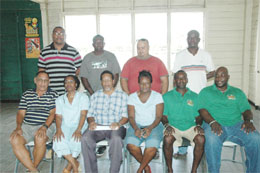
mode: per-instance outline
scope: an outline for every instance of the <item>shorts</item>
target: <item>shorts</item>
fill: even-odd
[[[22,127],[23,135],[22,135],[26,141],[26,143],[28,143],[32,141],[34,141],[34,137],[37,130],[41,127],[43,126],[41,125],[31,125],[24,123],[23,122]],[[55,123],[52,123],[50,127],[48,129],[46,133],[46,134],[48,137],[48,141],[52,141],[54,135],[56,131],[56,128]]]
[[[125,141],[126,145],[128,144],[132,144],[139,147],[144,141],[145,143],[145,148],[149,148],[154,147],[158,149],[162,140],[163,136],[163,127],[162,123],[159,123],[153,130],[152,128],[151,134],[146,138],[142,138],[144,137],[139,138],[136,136],[135,135],[135,131],[130,124],[129,128],[127,130]],[[141,127],[138,123],[137,125],[139,129]]]
[[[172,126],[170,127],[174,128],[175,132],[172,132],[172,134],[175,138],[176,139],[174,143],[174,147],[175,146],[177,147],[182,146],[183,140],[183,138],[181,137],[183,137],[190,141],[190,143],[193,147],[195,145],[193,141],[193,140],[195,137],[195,136],[199,134],[196,130],[195,132],[194,129],[196,126],[193,126],[188,129],[184,131],[182,131]],[[165,132],[165,129],[164,130]]]

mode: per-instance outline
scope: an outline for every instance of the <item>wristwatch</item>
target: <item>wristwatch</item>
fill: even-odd
[[[48,129],[48,127],[44,122],[43,127],[46,127],[44,128]]]

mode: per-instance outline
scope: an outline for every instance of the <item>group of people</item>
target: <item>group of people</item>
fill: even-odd
[[[78,172],[79,164],[77,159],[80,153],[83,154],[85,173],[98,173],[96,146],[97,142],[107,139],[109,146],[110,167],[109,172],[114,173],[119,173],[123,157],[122,149],[124,145],[140,164],[137,171],[139,173],[144,172],[148,173],[152,172],[149,163],[155,156],[158,149],[163,140],[163,147],[168,173],[173,172],[172,166],[173,146],[179,146],[178,156],[185,155],[187,148],[182,146],[184,136],[194,147],[194,156],[191,172],[196,172],[202,157],[205,151],[209,172],[219,172],[222,146],[224,141],[229,140],[245,147],[247,172],[260,172],[260,135],[253,125],[253,117],[250,106],[245,95],[240,89],[228,85],[229,76],[228,69],[220,66],[215,72],[210,54],[197,46],[200,41],[199,33],[194,30],[188,32],[187,38],[188,48],[180,52],[176,56],[173,70],[174,76],[173,83],[174,89],[168,91],[169,82],[167,69],[160,59],[149,54],[149,43],[147,39],[140,39],[137,44],[137,56],[128,60],[121,71],[119,64],[114,54],[104,49],[104,38],[100,35],[96,35],[93,39],[94,51],[86,55],[83,60],[77,50],[65,42],[65,30],[61,27],[55,27],[52,34],[53,43],[43,49],[40,55],[38,63],[39,72],[35,76],[34,81],[36,88],[25,91],[21,98],[16,120],[17,126],[10,136],[10,141],[15,155],[30,172],[38,172],[37,167],[44,156],[46,149],[45,143],[49,140],[53,140],[53,149],[59,157],[63,157],[69,162],[63,170],[63,173]],[[25,146],[29,141],[34,141],[35,145],[32,160]],[[88,94],[77,91],[80,85],[79,76]],[[215,77],[214,85],[206,87],[207,79]],[[119,79],[123,91],[115,89]],[[143,152],[139,146],[145,141],[145,148]]]

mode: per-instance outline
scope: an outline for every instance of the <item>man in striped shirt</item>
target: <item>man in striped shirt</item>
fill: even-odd
[[[68,75],[78,75],[79,71],[82,61],[81,57],[78,51],[74,48],[66,43],[65,40],[66,36],[65,31],[63,28],[58,26],[59,27],[55,27],[52,34],[53,42],[42,50],[38,61],[38,65],[39,71],[45,71],[49,74],[50,78],[50,83],[49,87],[54,90],[58,92],[59,96],[65,93],[64,82],[63,84],[64,78]]]
[[[51,125],[54,119],[55,113],[55,101],[58,96],[57,92],[52,90],[48,89],[49,81],[49,77],[47,73],[43,71],[39,71],[34,79],[34,83],[36,84],[36,89],[30,89],[24,92],[22,96],[20,101],[19,108],[16,119],[17,126],[15,130],[11,133],[10,138],[10,142],[12,146],[14,154],[27,169],[32,172],[38,172],[37,167],[40,162],[44,156],[46,149],[46,143],[48,139],[52,140],[52,137],[55,132],[55,125]],[[35,148],[34,146],[33,156],[34,160],[32,161],[29,154],[28,150],[26,149],[25,144],[34,140]]]

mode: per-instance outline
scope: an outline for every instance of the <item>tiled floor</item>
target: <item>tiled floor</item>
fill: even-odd
[[[16,121],[17,103],[2,103],[0,109],[1,107],[0,126],[0,145],[1,143],[0,150],[1,154],[0,155],[0,173],[6,173],[13,172],[15,164],[15,157],[12,151],[11,146],[8,140],[10,134],[16,126]],[[173,164],[174,172],[190,172],[193,156],[192,152],[193,148],[189,146],[188,150],[188,154],[185,159],[173,160]],[[222,162],[221,168],[221,172],[234,172],[238,173],[243,171],[242,165],[229,162]],[[109,172],[109,162],[102,159],[98,159],[98,165],[100,173],[104,173]],[[65,165],[67,161],[55,157],[55,161],[54,172],[61,172]],[[257,129],[260,130],[260,111],[252,108],[254,115],[254,123]],[[162,164],[153,162],[150,164],[153,173],[159,173],[163,172],[163,168]],[[222,158],[232,158],[233,150],[230,148],[224,148],[222,152]],[[49,163],[44,161],[39,165],[39,169],[44,173],[49,171]],[[139,165],[138,163],[131,164],[131,172],[136,172]],[[236,159],[241,160],[240,152],[239,148],[236,153]],[[26,170],[21,164],[19,167],[19,172],[25,172]],[[202,172],[202,170],[199,166],[198,172]],[[158,161],[162,158],[160,157],[157,161]],[[121,168],[121,173],[122,172],[122,166]],[[107,156],[103,156],[104,158]],[[162,156],[162,154],[159,155]]]

